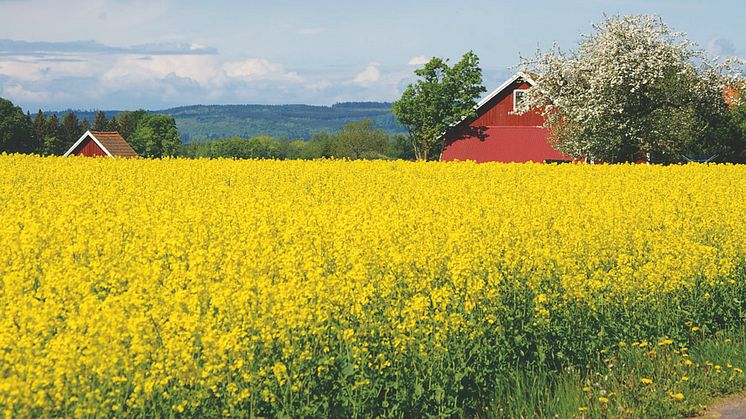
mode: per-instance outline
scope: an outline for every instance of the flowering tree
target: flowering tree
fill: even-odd
[[[399,123],[407,127],[411,143],[417,160],[426,160],[439,157],[444,145],[444,132],[451,126],[466,117],[475,115],[474,108],[479,97],[485,90],[482,84],[482,75],[477,55],[470,50],[452,67],[448,65],[446,59],[433,58],[420,69],[415,70],[415,74],[421,78],[417,82],[408,86],[400,99],[394,102],[392,110]]]
[[[717,155],[720,160],[731,159],[743,146],[743,139],[734,125],[722,92],[729,86],[733,86],[739,76],[731,61],[711,60],[681,33],[672,31],[658,16],[638,16],[606,17],[602,23],[593,26],[595,33],[583,36],[576,51],[563,52],[556,45],[548,52],[537,52],[535,57],[521,60],[524,71],[540,74],[536,85],[524,97],[522,112],[532,108],[541,109],[551,133],[551,140],[558,149],[575,157],[585,157],[595,161],[620,162],[646,158],[654,162],[673,162],[706,155]]]

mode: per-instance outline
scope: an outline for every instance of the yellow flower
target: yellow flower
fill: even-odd
[[[288,377],[287,372],[287,367],[282,363],[275,363],[272,370],[275,377],[280,385],[282,385],[286,382]]]
[[[641,378],[641,382],[644,384],[648,385],[653,383],[652,379],[648,378]]]
[[[673,399],[677,400],[681,400],[685,398],[684,397],[683,393],[673,393],[674,392],[670,393],[670,395]]]
[[[646,323],[672,299],[686,300],[700,282],[707,285],[715,304],[734,305],[721,297],[733,290],[746,247],[746,202],[739,199],[746,183],[746,166],[726,165],[649,166],[496,164],[321,160],[317,161],[141,159],[95,159],[0,155],[0,311],[6,320],[0,331],[0,348],[5,348],[0,386],[0,415],[25,416],[103,416],[155,407],[178,415],[216,405],[229,411],[250,401],[269,416],[279,416],[285,397],[323,402],[331,394],[348,394],[357,387],[383,388],[392,373],[411,374],[425,363],[450,358],[454,345],[506,340],[516,311],[535,302],[531,321],[539,336],[557,331],[553,316],[582,316],[624,312],[626,300],[635,303]],[[670,339],[638,342],[666,321],[633,334],[618,336],[618,348],[674,345]],[[582,389],[597,404],[608,403],[613,396],[589,385]],[[683,326],[699,333],[707,322],[697,315]],[[343,358],[346,380],[333,380]],[[693,366],[681,347],[681,365]],[[548,341],[550,352],[561,349]]]

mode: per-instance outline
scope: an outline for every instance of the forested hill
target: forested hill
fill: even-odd
[[[243,137],[267,135],[277,138],[302,139],[309,139],[314,132],[326,131],[331,133],[336,131],[348,122],[371,119],[377,127],[391,134],[405,131],[396,122],[391,112],[391,104],[375,102],[349,102],[326,106],[298,105],[197,105],[150,111],[149,112],[174,116],[180,134],[185,142],[201,141],[237,135]],[[74,111],[80,119],[94,120],[96,111]],[[109,119],[119,111],[106,111],[106,115]],[[56,112],[60,117],[67,111]]]

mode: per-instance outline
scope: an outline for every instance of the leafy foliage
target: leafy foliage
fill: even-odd
[[[141,113],[156,113],[174,117],[177,127],[182,139],[185,143],[199,142],[234,137],[247,138],[266,135],[278,138],[301,139],[308,140],[317,132],[336,132],[347,123],[369,119],[379,128],[390,135],[404,132],[404,128],[397,124],[391,112],[391,104],[375,102],[346,102],[327,106],[295,105],[199,105],[180,107],[154,111],[137,110],[132,116],[136,121]],[[120,122],[118,126],[109,126],[107,130],[119,131],[126,139],[134,130],[136,124]],[[93,120],[97,117],[97,112],[76,110],[77,117]],[[114,118],[118,121],[128,111],[103,111],[108,119]],[[52,112],[62,117],[66,112]]]
[[[125,137],[136,152],[141,156],[156,157],[174,156],[180,151],[181,141],[176,126],[174,118],[166,115],[150,114],[142,114],[137,123],[135,131],[129,137]],[[126,117],[122,117],[117,121],[124,121]]]
[[[247,159],[251,158],[294,159],[340,158],[355,159],[386,159],[397,158],[412,159],[411,150],[408,149],[409,144],[396,137],[392,139],[382,130],[375,127],[370,119],[346,124],[335,135],[324,131],[314,134],[309,141],[278,139],[268,136],[260,136],[248,138],[235,137],[198,143],[185,144],[182,148],[181,155],[185,157],[198,158],[202,157]]]
[[[6,99],[0,98],[0,152],[28,152],[34,149],[36,145],[32,135],[32,129],[31,122],[26,114],[24,114],[22,109]]]
[[[444,134],[446,130],[466,117],[473,116],[476,101],[485,90],[482,84],[482,75],[478,58],[474,52],[468,51],[454,67],[449,67],[446,59],[434,57],[420,69],[415,70],[415,74],[421,78],[414,84],[410,84],[403,93],[401,98],[393,104],[392,110],[399,123],[407,127],[410,138],[417,160],[425,160],[439,158],[444,145]]]
[[[368,120],[350,123],[346,125],[335,134],[331,146],[331,152],[333,157],[355,159],[385,158],[389,148],[388,137],[385,132],[374,127],[372,121]]]
[[[524,110],[532,107],[541,109],[551,130],[554,143],[558,149],[574,157],[607,162],[632,161],[647,157],[654,162],[681,162],[689,156],[716,155],[722,160],[732,160],[744,146],[743,138],[736,135],[723,94],[724,90],[735,82],[737,74],[729,63],[721,64],[713,62],[680,33],[673,31],[656,16],[636,16],[608,17],[600,24],[594,25],[595,33],[584,36],[577,49],[566,54],[556,46],[547,53],[538,52],[534,58],[523,60],[524,71],[540,74],[537,85],[527,93]]]

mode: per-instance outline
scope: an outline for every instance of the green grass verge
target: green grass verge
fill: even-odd
[[[600,352],[598,360],[582,371],[571,367],[563,371],[517,370],[496,378],[494,399],[477,417],[509,417],[514,418],[555,417],[597,418],[606,417],[688,417],[701,412],[714,398],[746,389],[746,325],[737,329],[706,337],[695,327],[693,343],[687,348],[669,340],[657,342],[620,342],[618,347]]]

